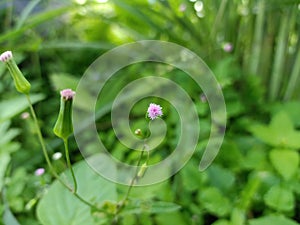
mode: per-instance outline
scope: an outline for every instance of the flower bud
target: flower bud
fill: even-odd
[[[138,179],[139,178],[143,177],[147,169],[148,168],[147,163],[143,163],[137,175]]]
[[[72,117],[72,109],[73,97],[75,96],[75,92],[70,89],[65,89],[60,92],[61,96],[60,110],[59,113],[58,118],[55,125],[53,129],[54,134],[63,139],[67,139],[73,132]]]
[[[10,51],[6,51],[0,55],[0,61],[1,61],[5,63],[10,73],[13,78],[15,86],[18,92],[25,94],[29,94],[31,86],[29,82],[26,79],[18,67],[16,63],[13,58],[12,52]]]

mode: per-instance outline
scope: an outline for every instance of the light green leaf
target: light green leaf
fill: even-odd
[[[20,224],[14,216],[8,207],[7,207],[4,212],[3,218],[3,222],[6,224],[13,225],[20,225]]]
[[[262,217],[257,219],[253,219],[249,220],[249,224],[252,225],[299,225],[299,223],[295,222],[294,221],[283,216],[272,215],[270,216]]]
[[[289,117],[284,111],[278,113],[273,117],[269,126],[263,125],[253,125],[250,129],[251,131],[254,135],[255,136],[271,146],[289,148],[293,148],[295,149],[300,148],[300,132],[295,130],[291,121]]]
[[[221,219],[222,220],[218,220],[211,225],[231,225],[229,221]]]
[[[291,190],[285,188],[280,186],[273,186],[266,194],[264,197],[264,200],[267,205],[272,208],[279,211],[290,211],[294,209],[295,205],[295,201],[294,196]]]
[[[198,198],[201,205],[203,205],[205,209],[206,209],[211,213],[219,217],[222,217],[228,215],[232,208],[232,207],[228,199],[224,196],[222,194],[217,188],[208,188],[199,193],[199,194]]]
[[[11,159],[10,155],[7,153],[2,153],[4,154],[0,154],[0,192],[2,189],[4,181],[3,183],[3,181],[6,169]]]
[[[230,170],[220,167],[222,166],[216,165],[212,165],[207,169],[207,173],[210,181],[213,186],[218,188],[220,190],[225,190],[225,191],[229,189],[234,185],[235,179],[234,175]]]
[[[44,225],[64,225],[68,224],[77,225],[87,224],[91,225],[94,224],[90,208],[72,195],[72,193],[65,188],[56,180],[51,186],[48,191],[38,204],[37,211],[37,215],[40,221]],[[78,181],[78,193],[85,199],[101,206],[104,201],[115,201],[117,197],[115,184],[106,180],[93,171],[84,161],[82,161],[75,165],[74,169],[76,177]],[[67,177],[71,182],[70,174],[66,172]],[[62,175],[63,180],[67,178]]]
[[[75,90],[76,90],[77,85],[79,81],[79,79],[69,74],[63,73],[54,73],[56,74],[52,74],[50,78],[52,84],[57,91],[59,91],[63,89],[69,88]]]
[[[146,200],[131,200],[124,210],[123,210],[122,214],[132,214],[151,213],[167,213],[179,210],[181,206],[171,202],[156,201]]]
[[[299,164],[299,153],[291,150],[283,149],[275,149],[270,152],[270,159],[272,164],[276,170],[285,180],[289,180],[290,179],[294,176],[297,171]]]
[[[13,117],[24,110],[28,107],[28,103],[26,97],[22,95],[11,99],[0,102],[0,122],[7,120]],[[30,96],[33,104],[45,98],[46,97],[42,94],[35,94]]]
[[[155,215],[155,221],[157,221],[157,224],[162,225],[188,225],[188,224],[183,214],[183,213],[178,212],[174,212],[172,213],[168,213]]]

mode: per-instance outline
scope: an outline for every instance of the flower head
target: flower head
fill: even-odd
[[[161,106],[153,103],[150,103],[150,104],[147,111],[148,115],[148,116],[151,120],[155,120],[154,119],[163,115],[162,108]]]
[[[62,153],[61,152],[57,152],[53,154],[52,157],[53,160],[58,160],[62,157]]]
[[[0,55],[0,61],[5,62],[6,62],[12,59],[13,55],[12,57],[12,52],[11,51],[7,51],[3,53]]]
[[[0,55],[0,61],[4,62],[6,65],[14,81],[15,86],[18,92],[25,94],[29,94],[31,86],[22,73],[16,63],[14,59],[11,51],[6,51]]]
[[[75,92],[70,89],[65,89],[60,92],[61,96],[60,109],[57,121],[53,129],[55,135],[63,139],[67,139],[73,132],[72,117],[72,108],[73,98],[75,94]]]
[[[75,92],[70,89],[65,89],[60,92],[61,96],[64,100],[73,99],[74,95],[75,97],[76,92]]]
[[[223,49],[224,51],[230,53],[228,52],[232,52],[233,48],[233,45],[230,43],[228,42],[223,44]]]
[[[45,169],[43,168],[37,168],[39,169],[35,170],[34,174],[36,175],[34,176],[40,176],[44,174],[45,173]]]

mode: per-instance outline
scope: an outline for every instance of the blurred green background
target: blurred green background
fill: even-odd
[[[226,102],[228,122],[225,139],[220,152],[213,164],[204,172],[198,172],[198,164],[209,137],[210,114],[209,106],[201,89],[182,72],[164,65],[134,65],[119,72],[110,82],[115,82],[114,87],[98,104],[96,110],[102,116],[97,121],[99,136],[114,156],[123,161],[134,164],[138,154],[126,151],[116,139],[111,127],[109,106],[121,88],[129,82],[140,77],[158,74],[175,81],[188,92],[196,105],[201,122],[200,142],[192,158],[182,170],[165,182],[152,186],[133,189],[132,199],[153,203],[152,210],[141,210],[141,203],[136,203],[140,208],[124,215],[121,224],[190,225],[244,225],[293,225],[300,224],[300,175],[299,160],[300,138],[300,90],[299,86],[300,66],[300,0],[98,0],[51,1],[47,0],[1,0],[0,5],[0,51],[12,50],[18,64],[32,85],[32,96],[50,154],[63,151],[62,143],[53,136],[52,128],[56,120],[59,107],[59,90],[68,87],[76,89],[77,83],[88,66],[100,55],[119,45],[140,40],[162,40],[176,43],[191,50],[200,56],[214,73],[222,89]],[[50,198],[60,192],[51,184],[52,179],[48,171],[40,177],[35,175],[35,169],[46,167],[27,107],[26,99],[15,91],[11,78],[4,65],[0,63],[0,206],[1,224],[10,225],[20,224],[29,225],[42,224],[46,225],[101,224],[101,220],[87,210],[79,210],[70,207],[66,216],[65,208],[50,210],[60,204],[59,199]],[[166,139],[151,158],[155,162],[165,159],[178,140],[178,115],[170,113],[164,118],[169,128]],[[133,129],[144,125],[144,110],[142,102],[132,109]],[[82,158],[73,138],[71,143],[72,163],[79,162]],[[111,195],[121,199],[127,187],[113,185]],[[54,157],[53,162],[57,170],[61,172],[67,169],[63,157],[58,159]],[[155,201],[170,202],[166,207],[155,207]],[[166,110],[172,112],[171,106],[161,101]],[[102,192],[100,188],[94,190],[95,194]],[[48,198],[43,197],[49,188]],[[96,150],[90,145],[91,154]],[[83,167],[78,164],[78,172]]]

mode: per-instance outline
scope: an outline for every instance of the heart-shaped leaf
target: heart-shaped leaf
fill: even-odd
[[[276,170],[285,180],[289,180],[290,179],[294,176],[297,171],[299,164],[299,156],[298,152],[286,149],[273,149],[270,153],[270,160],[272,164]]]
[[[93,225],[94,221],[91,212],[90,207],[86,205],[73,196],[74,195],[57,181],[55,181],[51,186],[48,191],[43,197],[39,203],[37,209],[37,215],[40,221],[44,225],[79,225],[86,224]],[[116,188],[114,183],[106,180],[100,176],[89,167],[88,166],[85,161],[82,161],[74,166],[74,170],[78,183],[78,192],[83,198],[100,206],[105,201],[116,201]],[[70,175],[67,170],[66,176],[60,176],[64,179],[68,178],[71,181]]]

